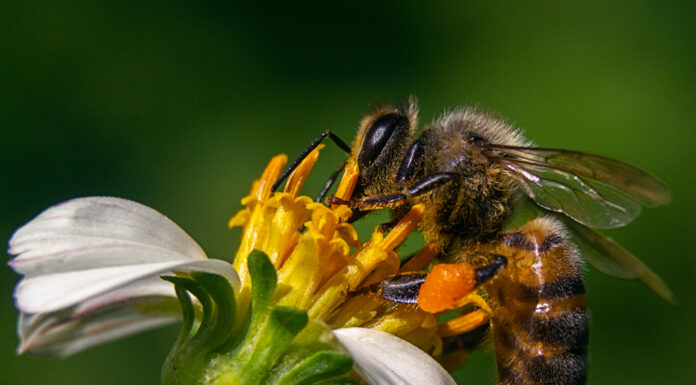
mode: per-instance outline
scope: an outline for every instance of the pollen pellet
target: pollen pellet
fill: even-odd
[[[464,297],[470,294],[476,282],[474,268],[468,265],[462,264],[439,264],[434,266],[421,287],[418,297],[418,304],[421,309],[427,312],[436,313],[456,308]]]

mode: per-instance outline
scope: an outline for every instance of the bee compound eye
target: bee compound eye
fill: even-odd
[[[395,113],[391,113],[377,118],[366,131],[363,138],[361,149],[358,159],[360,166],[365,166],[370,164],[377,159],[384,149],[395,131],[400,128],[407,128],[409,123],[407,117],[403,115]]]

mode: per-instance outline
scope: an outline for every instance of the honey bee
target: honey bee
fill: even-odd
[[[308,147],[279,179],[275,187],[326,136],[349,154],[337,193],[328,200],[331,205],[347,204],[353,211],[352,221],[375,209],[390,209],[395,222],[416,206],[424,207],[419,227],[431,252],[417,254],[402,274],[390,278],[378,285],[380,296],[394,302],[417,304],[425,312],[439,313],[471,304],[475,307],[444,325],[445,336],[463,334],[488,323],[491,329],[500,382],[504,384],[583,384],[586,380],[589,321],[582,274],[583,258],[566,228],[570,227],[575,240],[583,245],[586,259],[604,273],[625,278],[638,278],[665,299],[672,300],[671,292],[660,278],[629,252],[593,230],[624,226],[638,216],[643,206],[649,207],[668,203],[671,195],[665,185],[646,172],[622,162],[599,156],[570,151],[535,147],[513,126],[477,108],[458,108],[446,113],[417,134],[417,105],[413,99],[402,104],[378,106],[363,118],[353,145],[349,147],[331,132],[325,132]],[[530,207],[529,202],[544,214],[508,229],[507,224],[522,207]],[[436,264],[428,274],[420,271],[435,256],[444,263]],[[337,176],[338,172],[330,178],[320,197],[324,195]]]

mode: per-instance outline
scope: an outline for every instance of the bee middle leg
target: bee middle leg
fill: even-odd
[[[340,166],[333,172],[325,183],[322,189],[319,194],[315,200],[315,202],[321,202],[337,179],[340,173],[344,170],[346,166],[346,161],[341,162]]]

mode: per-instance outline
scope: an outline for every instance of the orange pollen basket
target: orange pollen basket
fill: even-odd
[[[461,264],[439,264],[434,266],[421,287],[417,300],[420,308],[425,311],[431,313],[437,313],[454,309],[460,306],[463,299],[471,293],[476,283],[474,267]]]

